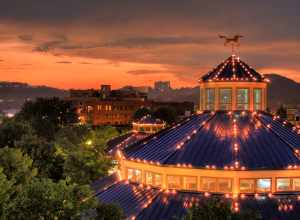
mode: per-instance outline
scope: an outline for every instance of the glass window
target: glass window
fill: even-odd
[[[232,190],[232,180],[227,178],[219,178],[218,181],[218,191],[221,192],[231,192]]]
[[[240,192],[245,193],[255,192],[254,191],[255,183],[255,180],[253,179],[240,179]]]
[[[222,110],[231,110],[232,94],[232,90],[228,88],[229,89],[220,89],[220,100],[219,102],[221,111]]]
[[[141,170],[128,168],[127,172],[127,176],[128,180],[135,182],[142,182],[142,174]]]
[[[162,184],[162,176],[159,174],[154,174],[154,181],[153,185],[156,186],[160,187]]]
[[[197,190],[197,177],[183,177],[184,187],[184,189],[191,190]]]
[[[271,179],[257,179],[256,190],[256,191],[261,192],[267,192],[271,191]]]
[[[202,189],[203,191],[214,192],[216,191],[216,178],[203,177],[202,180]]]
[[[293,190],[296,191],[300,191],[300,178],[293,178]]]
[[[205,91],[206,103],[206,110],[214,110],[215,104],[215,89],[209,88],[208,87]]]
[[[262,89],[254,89],[253,92],[254,98],[253,96],[254,100],[254,110],[260,110],[262,109],[261,104],[262,106]]]
[[[168,188],[173,189],[171,188],[176,189],[182,188],[181,187],[181,177],[179,176],[167,176]]]
[[[276,190],[279,191],[287,191],[291,190],[291,180],[288,178],[277,178],[276,181]]]
[[[237,109],[240,110],[248,110],[249,108],[249,89],[237,89]]]
[[[145,175],[145,183],[148,184],[153,185],[154,181],[154,177],[152,172],[146,172]]]

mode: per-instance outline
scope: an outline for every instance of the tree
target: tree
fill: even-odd
[[[56,154],[64,159],[64,164],[63,168],[64,172],[64,176],[70,178],[72,181],[83,184],[89,184],[93,181],[108,174],[108,172],[113,166],[112,160],[106,156],[105,151],[107,141],[113,137],[117,136],[119,133],[115,128],[111,127],[103,127],[92,129],[87,126],[80,125],[78,126],[66,127],[61,129],[58,133],[55,140]]]
[[[167,107],[162,107],[158,108],[153,114],[155,118],[158,118],[168,123],[169,124],[170,124],[176,121],[176,112],[173,108]]]
[[[30,124],[25,121],[19,120],[14,119],[16,118],[5,118],[0,126],[0,148],[5,146],[12,147],[16,147],[16,143],[21,140],[23,136],[27,135],[28,137],[34,135],[34,132]]]
[[[97,220],[118,220],[125,219],[125,217],[122,210],[118,205],[110,204],[99,204],[96,209],[97,215],[98,216],[94,219]]]
[[[5,219],[10,220],[45,219],[60,219],[58,220],[80,219],[82,213],[85,211],[96,207],[96,202],[89,187],[90,186],[82,186],[75,184],[69,184],[65,181],[60,181],[56,183],[49,179],[35,179],[28,184],[27,184],[21,192],[9,203],[4,206],[4,215]]]
[[[17,119],[21,119],[29,122],[40,137],[44,137],[48,140],[52,140],[54,136],[58,129],[64,126],[78,122],[78,117],[76,113],[75,109],[70,102],[62,100],[58,98],[54,97],[55,98],[39,98],[35,101],[30,101],[25,103],[22,108],[19,114],[17,114]]]
[[[152,115],[152,114],[151,110],[145,107],[141,107],[143,108],[140,108],[134,113],[133,118],[137,120],[137,119],[141,119],[143,117],[147,115]]]
[[[280,116],[280,118],[285,119],[287,119],[287,112],[286,108],[282,105],[281,104],[279,108],[276,113],[276,114]]]
[[[6,176],[3,172],[3,168],[0,167],[0,220],[3,215],[3,211],[4,205],[8,203],[10,198],[11,193],[13,189],[12,190],[13,181],[9,181]]]
[[[29,156],[23,153],[20,149],[12,148],[5,147],[0,149],[0,167],[4,168],[3,169],[3,172],[10,181],[14,181],[14,185],[18,191],[23,185],[24,185],[31,181],[31,180],[37,173],[37,169],[33,167],[33,162]]]
[[[232,210],[229,202],[218,198],[211,198],[198,205],[194,205],[188,210],[187,215],[183,217],[183,220],[197,220],[201,219],[212,220],[229,220],[227,219],[236,220],[258,220],[262,219],[260,215],[257,213],[251,210],[247,210],[242,212],[233,212]]]

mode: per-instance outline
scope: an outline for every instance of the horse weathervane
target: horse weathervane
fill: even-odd
[[[225,46],[230,45],[232,50],[233,55],[235,52],[235,48],[240,46],[240,38],[244,38],[243,37],[242,35],[235,35],[231,38],[224,35],[219,35],[219,39],[220,38],[225,40],[224,45]]]

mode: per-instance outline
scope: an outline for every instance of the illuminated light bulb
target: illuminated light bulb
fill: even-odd
[[[209,192],[205,192],[204,195],[205,197],[209,197],[210,195],[210,193]]]
[[[254,195],[256,199],[259,198],[259,194],[258,193],[254,193],[256,194]]]
[[[208,169],[211,167],[208,165],[204,166]]]
[[[273,194],[272,193],[268,193],[268,197],[271,198],[273,197]]]
[[[243,165],[241,168],[242,170],[246,170],[246,169]]]
[[[235,165],[236,168],[239,167],[239,162],[237,161],[236,160]]]
[[[236,151],[237,153],[238,149],[238,144],[236,142],[234,145],[234,151]]]
[[[230,194],[226,193],[225,196],[225,198],[230,198]]]
[[[269,128],[271,128],[271,125],[269,124],[266,126]]]
[[[228,168],[228,166],[224,166],[224,169],[227,170]]]
[[[292,169],[292,165],[288,165],[287,169],[288,167],[288,169]]]
[[[246,197],[245,194],[240,194],[240,198],[243,199]]]

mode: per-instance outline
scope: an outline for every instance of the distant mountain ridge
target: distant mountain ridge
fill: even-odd
[[[68,96],[68,91],[50,87],[46,86],[33,86],[26,83],[14,82],[7,82],[3,81],[1,82],[0,83],[0,110],[15,109],[20,109],[23,104],[26,100],[32,100],[38,97],[52,97],[54,96],[59,97],[63,97]]]
[[[15,109],[19,109],[26,100],[30,100],[34,99],[38,97],[65,97],[69,96],[69,91],[46,86],[33,86],[26,83],[12,82],[0,82],[0,111],[6,109],[12,108]],[[268,93],[268,106],[273,110],[277,109],[281,104],[296,105],[300,104],[300,83],[295,82],[295,81],[280,75],[276,74],[266,74],[265,76],[270,79],[271,83],[269,84]],[[157,101],[175,102],[179,102],[188,101],[196,103],[194,104],[199,104],[199,98],[200,94],[198,85],[197,87],[181,88],[175,89],[171,89],[167,91],[161,92],[154,89],[150,89],[148,96],[149,99]]]

